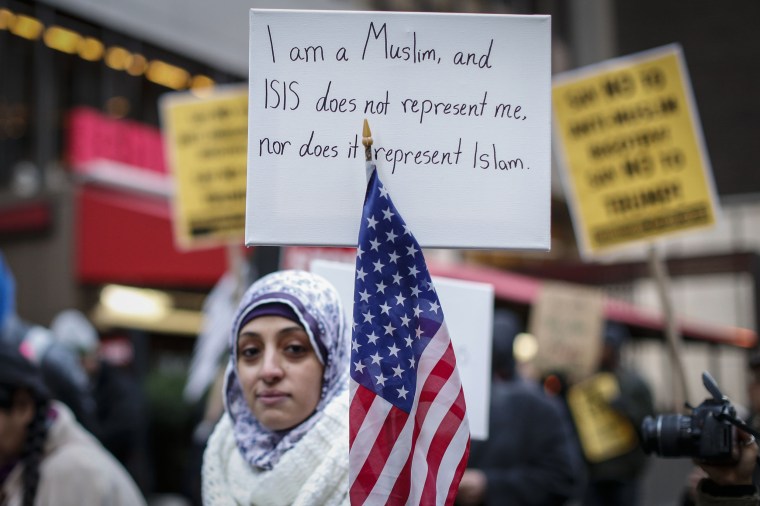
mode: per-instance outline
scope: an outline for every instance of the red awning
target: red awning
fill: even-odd
[[[170,210],[168,200],[89,185],[83,185],[78,188],[76,197],[77,211],[76,225],[77,275],[80,282],[97,284],[104,283],[120,283],[147,286],[210,289],[227,269],[227,251],[221,247],[192,251],[181,251],[174,245]]]
[[[488,267],[460,264],[453,265],[428,263],[428,267],[432,275],[493,284],[495,297],[499,299],[525,305],[531,305],[537,298],[542,281],[539,279]],[[678,319],[680,331],[685,337],[697,340],[748,348],[754,347],[757,343],[757,333],[749,329],[696,322],[690,319]],[[608,298],[605,307],[605,318],[639,328],[662,332],[665,325],[664,317],[657,312],[641,308],[627,302]]]

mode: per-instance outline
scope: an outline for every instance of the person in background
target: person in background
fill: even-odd
[[[253,284],[243,296],[232,325],[229,360],[224,385],[225,412],[209,439],[204,455],[202,474],[202,496],[205,505],[348,505],[348,386],[350,330],[337,291],[324,278],[302,271],[282,271],[265,276]]]
[[[456,503],[463,506],[480,505],[493,506],[497,505],[536,506],[562,505],[579,496],[582,490],[584,462],[575,443],[570,422],[558,401],[545,395],[537,383],[521,378],[517,370],[513,350],[514,339],[522,327],[516,315],[511,311],[500,309],[494,315],[491,398],[489,422],[489,439],[485,441],[473,441],[468,466],[460,483]]]
[[[110,452],[119,460],[138,483],[143,493],[147,492],[147,477],[145,471],[147,467],[147,422],[146,403],[140,386],[134,379],[99,357],[100,341],[98,332],[86,317],[79,310],[67,309],[59,313],[51,323],[51,331],[56,341],[67,349],[77,357],[89,380],[88,387],[95,403],[95,422],[91,431],[103,445]]]
[[[146,504],[137,487],[122,466],[88,433],[75,420],[70,410],[59,401],[52,401],[40,371],[14,348],[0,343],[0,504],[11,506],[69,506],[92,505],[137,506]]]
[[[25,356],[40,368],[47,386],[53,398],[61,401],[69,407],[78,421],[88,430],[93,430],[95,425],[95,404],[87,388],[87,378],[86,374],[72,353],[54,340],[50,331],[42,326],[29,324],[16,314],[15,296],[16,284],[12,273],[0,252],[0,343],[23,350]]]
[[[760,431],[760,352],[756,351],[749,355],[748,364],[748,380],[747,384],[748,404],[749,413],[747,417],[747,424],[756,431]],[[760,476],[755,475],[756,483],[760,486]]]
[[[588,463],[588,486],[583,502],[584,506],[633,506],[639,504],[639,484],[646,465],[647,458],[640,445],[636,443],[630,451],[606,460]],[[609,403],[609,407],[616,411],[631,423],[636,433],[639,434],[642,421],[645,417],[654,413],[654,406],[650,388],[642,377],[635,371],[621,365],[621,348],[629,336],[628,327],[612,322],[607,322],[604,329],[604,338],[599,371],[613,373],[619,386],[620,395]]]

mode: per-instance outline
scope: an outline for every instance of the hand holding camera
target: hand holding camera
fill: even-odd
[[[672,414],[646,418],[641,425],[642,445],[645,451],[665,457],[692,457],[697,465],[707,474],[708,479],[702,479],[691,493],[697,496],[696,504],[725,504],[724,499],[731,499],[730,504],[760,505],[760,498],[753,483],[753,474],[758,464],[758,447],[755,437],[760,435],[736,416],[736,411],[727,397],[722,394],[711,376],[705,371],[702,375],[703,383],[712,396],[696,407],[687,406],[692,410],[691,415]]]
[[[737,417],[735,408],[727,397],[722,394],[715,381],[707,372],[703,372],[702,377],[704,386],[713,395],[696,407],[688,406],[692,411],[691,415],[668,414],[655,417],[646,417],[641,425],[642,446],[646,453],[654,453],[663,457],[692,457],[699,464],[711,467],[737,464],[747,452],[742,452],[741,443],[751,438],[754,444],[755,432]],[[753,454],[757,457],[756,449]]]
[[[703,462],[696,463],[708,474],[709,478],[719,485],[723,486],[734,485],[752,485],[753,472],[757,464],[758,448],[755,437],[741,430],[737,430],[737,443],[736,448],[739,454],[735,465],[730,466],[722,465],[713,465]]]

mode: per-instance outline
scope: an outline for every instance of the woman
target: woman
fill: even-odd
[[[237,311],[232,328],[230,348],[231,352],[224,385],[225,412],[210,438],[204,456],[202,479],[203,499],[205,505],[348,505],[348,390],[349,332],[339,297],[335,289],[321,277],[303,271],[283,271],[265,276],[247,290]]]
[[[129,506],[146,504],[135,484],[118,462],[88,433],[76,422],[70,410],[60,402],[51,401],[40,371],[28,361],[14,348],[2,344],[0,353],[0,504],[12,506],[41,506],[118,505]]]

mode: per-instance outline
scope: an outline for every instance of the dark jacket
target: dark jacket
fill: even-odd
[[[567,500],[578,496],[583,483],[584,466],[582,458],[573,436],[570,423],[559,402],[545,395],[538,385],[518,380],[507,382],[496,382],[492,385],[490,415],[489,438],[486,442],[473,441],[468,467],[480,469],[487,475],[487,488],[486,505],[493,506],[504,504],[523,506],[536,505],[547,506],[564,504]]]

